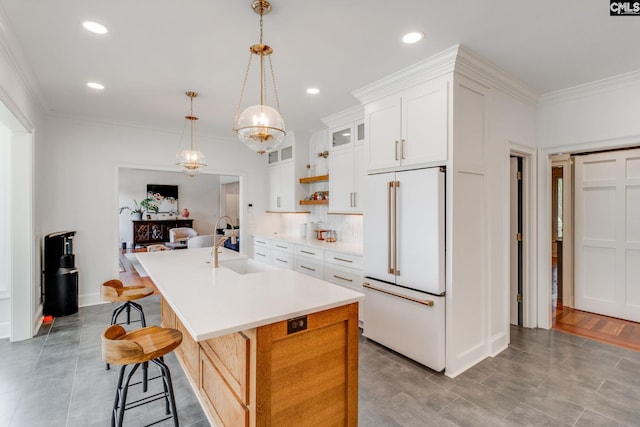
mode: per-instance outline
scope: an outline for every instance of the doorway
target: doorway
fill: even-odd
[[[34,238],[33,215],[33,135],[4,103],[0,102],[0,228],[7,250],[0,252],[0,337],[9,337],[12,342],[31,338],[39,325],[37,312],[39,305],[36,295],[40,295],[40,283],[34,273],[38,268],[35,257],[39,235]]]
[[[523,157],[511,155],[510,160],[510,267],[510,323],[519,326],[523,326],[523,215],[524,211],[523,200]]]

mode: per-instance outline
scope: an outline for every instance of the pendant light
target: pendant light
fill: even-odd
[[[271,58],[273,50],[270,46],[263,44],[263,16],[271,11],[271,4],[265,0],[254,0],[251,6],[254,12],[260,16],[260,42],[249,47],[250,55],[234,120],[234,130],[240,139],[251,149],[261,154],[272,150],[281,143],[286,134],[284,121],[280,112],[280,108]],[[260,56],[260,103],[247,108],[239,114],[252,61],[253,55]],[[276,104],[276,108],[266,105],[265,68],[265,57],[268,61]]]
[[[195,92],[190,91],[185,93],[190,99],[190,114],[186,116],[181,136],[179,149],[176,155],[176,164],[181,167],[181,171],[186,173],[190,176],[193,176],[201,172],[201,169],[206,166],[206,161],[204,155],[199,151],[196,139],[196,122],[199,118],[193,115],[193,98],[199,95]],[[188,149],[183,149],[183,144],[184,134],[188,123],[190,131],[190,140]]]

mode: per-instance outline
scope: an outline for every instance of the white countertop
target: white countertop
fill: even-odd
[[[304,239],[299,237],[272,233],[273,234],[261,233],[256,233],[252,236],[273,240],[277,240],[289,242],[295,244],[321,248],[327,250],[332,250],[362,256],[363,254],[363,248],[361,244],[357,244],[338,241],[336,242],[326,242],[325,240],[309,239]]]
[[[224,267],[213,269],[212,264],[211,247],[181,250],[137,253],[138,259],[168,303],[194,339],[199,341],[296,317],[356,302],[364,298],[363,294],[290,270],[274,270],[242,275]],[[247,257],[221,247],[220,261]]]

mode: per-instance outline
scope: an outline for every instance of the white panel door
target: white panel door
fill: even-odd
[[[637,264],[640,259],[640,149],[596,154],[576,157],[575,208],[576,237],[575,242],[575,305],[577,309],[640,322],[640,269]]]
[[[443,294],[445,290],[444,273],[444,173],[438,168],[429,168],[400,172],[396,173],[396,181],[400,184],[396,187],[397,197],[397,262],[396,266],[397,272],[396,283],[402,286],[434,294]]]
[[[448,80],[442,80],[419,85],[407,90],[402,95],[402,135],[403,141],[400,155],[402,166],[408,166],[426,164],[432,162],[442,162],[447,160],[448,115]]]
[[[368,104],[365,108],[365,117],[368,134],[367,143],[367,170],[371,172],[376,170],[387,169],[399,166],[400,162],[397,151],[397,145],[401,137],[401,99],[399,95],[392,95],[378,101]]]

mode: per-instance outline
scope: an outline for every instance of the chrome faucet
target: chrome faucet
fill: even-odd
[[[218,227],[221,220],[226,218],[231,226],[231,234],[228,236],[221,236],[218,240],[214,242],[213,251],[213,268],[219,268],[218,254],[218,250],[220,246],[222,246],[225,241],[230,238],[233,244],[236,244],[237,240],[237,235],[235,234],[235,230],[232,219],[229,216],[226,215],[219,217],[214,226],[214,235],[215,237]]]

